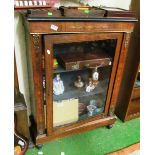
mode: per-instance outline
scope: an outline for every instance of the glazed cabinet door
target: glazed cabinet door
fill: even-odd
[[[86,34],[66,34],[48,35],[44,35],[44,66],[45,76],[43,77],[44,81],[44,96],[46,112],[46,121],[47,135],[55,134],[53,132],[65,131],[65,130],[91,121],[100,118],[107,117],[108,115],[110,103],[118,62],[119,56],[121,49],[121,44],[123,36],[121,33],[88,33]]]

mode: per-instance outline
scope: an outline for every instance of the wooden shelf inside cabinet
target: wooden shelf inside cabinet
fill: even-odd
[[[63,81],[65,81],[64,85],[65,89],[65,92],[61,95],[58,96],[54,95],[54,100],[59,101],[59,100],[63,100],[72,98],[83,97],[90,96],[101,93],[104,94],[105,94],[104,96],[106,97],[106,93],[108,88],[109,78],[111,70],[110,66],[109,68],[104,69],[104,74],[103,79],[101,79],[95,89],[91,92],[88,93],[84,90],[86,89],[85,86],[77,89],[74,85],[74,81],[75,81],[77,76],[80,75],[81,75],[82,79],[85,83],[88,82],[89,74],[90,76],[92,71],[87,69],[88,70],[75,71],[62,73],[60,74]],[[101,71],[104,68],[100,68]]]
[[[64,17],[61,9],[58,9],[55,16],[48,16],[47,13],[49,10],[42,12],[35,12],[35,10],[25,16],[26,21],[25,24],[28,30],[28,36],[30,36],[30,59],[32,63],[32,74],[34,86],[33,92],[35,99],[34,105],[36,113],[34,116],[37,134],[36,139],[36,144],[39,144],[67,136],[91,130],[99,127],[112,125],[117,120],[114,112],[124,71],[125,63],[127,60],[128,50],[130,35],[134,28],[134,24],[137,20],[135,17],[131,18],[128,15],[122,18],[103,16],[99,14],[104,14],[104,10],[99,8],[93,8],[92,14],[88,18],[87,14],[84,18],[77,10],[78,16],[74,17],[69,16],[73,9],[69,8],[65,8],[65,14],[69,13],[68,17]],[[82,86],[77,86],[74,82],[81,77],[83,83]],[[58,63],[58,67],[55,69],[53,65],[56,59]],[[56,92],[56,88],[63,88],[60,90]],[[56,121],[56,115],[61,122]],[[89,13],[89,11],[82,11],[82,13]],[[85,108],[84,112],[79,111],[83,108]],[[86,93],[86,87],[89,88]],[[90,56],[88,61],[88,56]]]

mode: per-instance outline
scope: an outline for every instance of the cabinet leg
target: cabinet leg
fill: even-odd
[[[42,144],[38,144],[37,146],[36,144],[36,148],[39,150],[41,150],[43,146]]]
[[[107,128],[110,129],[114,126],[112,125],[108,125]]]

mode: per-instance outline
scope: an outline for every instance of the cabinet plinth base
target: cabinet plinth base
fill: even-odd
[[[111,116],[109,117],[108,117],[96,120],[86,123],[80,125],[75,127],[69,128],[63,131],[62,130],[58,131],[53,131],[51,135],[37,136],[36,139],[36,145],[42,144],[50,141],[65,137],[76,134],[88,131],[94,129],[105,126],[109,126],[115,123],[115,122],[117,118],[116,116]]]

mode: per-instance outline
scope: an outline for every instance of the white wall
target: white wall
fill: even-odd
[[[19,88],[21,93],[24,94],[25,99],[28,109],[28,114],[30,114],[31,113],[30,108],[30,100],[29,91],[28,76],[27,65],[26,52],[25,35],[24,26],[23,28],[22,20],[21,16],[17,13],[15,13],[14,18],[14,34],[15,40],[14,38],[15,53],[17,68],[18,78],[19,84]]]
[[[130,7],[131,0],[81,0],[84,4],[89,4],[91,6],[101,6],[99,5],[110,7],[117,7],[129,10],[129,5]],[[61,0],[60,4],[59,5],[71,6],[78,5],[78,3],[80,0]]]

